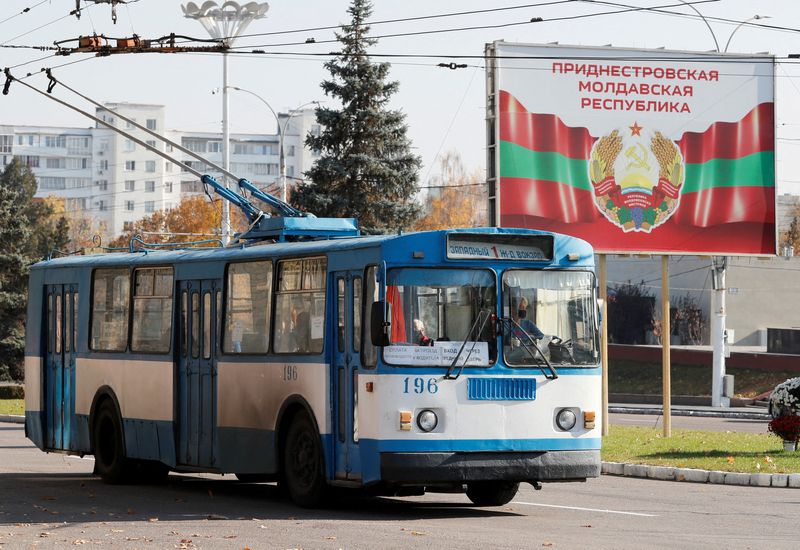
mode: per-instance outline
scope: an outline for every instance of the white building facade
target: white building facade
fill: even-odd
[[[75,128],[5,125],[0,124],[0,165],[5,166],[14,156],[32,168],[39,184],[36,196],[41,198],[52,196],[63,199],[66,210],[73,215],[91,220],[93,229],[107,242],[125,231],[137,220],[174,207],[185,197],[203,192],[202,185],[197,177],[132,140],[97,123],[95,128]],[[202,172],[221,177],[207,165],[138,129],[118,117],[122,115],[162,135],[218,165],[222,165],[222,134],[173,130],[165,131],[165,110],[164,106],[128,103],[106,103],[104,109],[96,109],[96,116]],[[230,134],[230,171],[279,197],[283,183],[280,176],[280,140],[278,134]],[[286,127],[284,142],[287,184],[291,189],[311,166],[317,154],[304,147],[306,133],[319,131],[312,108],[293,114]],[[280,124],[283,128],[288,115],[280,113]]]

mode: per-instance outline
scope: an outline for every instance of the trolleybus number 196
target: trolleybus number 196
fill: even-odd
[[[407,394],[411,392],[418,394],[426,393],[434,394],[438,392],[438,387],[436,378],[430,378],[426,379],[419,377],[414,378],[406,377],[403,382],[404,386],[403,394]]]
[[[296,381],[298,378],[297,367],[294,365],[286,365],[283,369],[283,373],[282,379],[285,381]]]

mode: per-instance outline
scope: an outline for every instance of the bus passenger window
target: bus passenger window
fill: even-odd
[[[211,342],[212,344],[211,331],[212,322],[211,315],[211,294],[207,291],[203,296],[203,359],[210,359],[211,355]]]
[[[172,320],[173,272],[172,268],[147,268],[134,271],[133,319],[131,341],[131,349],[134,351],[152,353],[165,353],[170,351]]]
[[[199,296],[199,292],[192,292],[191,299],[191,358],[199,358],[199,329],[200,319]]]
[[[125,351],[127,347],[129,314],[129,303],[130,275],[127,268],[114,268],[112,269],[96,269],[93,275],[93,289],[91,311],[91,333],[90,346],[92,350],[101,351]]]
[[[337,301],[338,323],[338,329],[337,348],[340,353],[344,353],[345,349],[345,280],[340,277],[337,281]]]
[[[188,344],[188,293],[184,290],[181,294],[181,353],[184,358],[187,354]]]
[[[354,278],[352,283],[353,287],[353,296],[352,313],[353,317],[352,340],[352,349],[355,353],[359,353],[361,345],[362,315],[362,281],[360,277]]]
[[[283,260],[278,263],[274,334],[274,349],[276,353],[319,353],[323,351],[325,318],[326,258],[310,258],[299,260]]]
[[[269,260],[229,264],[227,274],[227,291],[223,348],[224,353],[266,354],[269,348],[270,321],[272,286],[272,264]],[[218,305],[217,316],[222,315]]]
[[[60,355],[62,348],[61,349],[62,337],[62,295],[60,294],[56,294],[55,309],[55,320],[56,324],[55,333],[55,353]]]

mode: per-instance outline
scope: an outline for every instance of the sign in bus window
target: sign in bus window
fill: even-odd
[[[496,345],[492,333],[490,316],[495,312],[496,280],[494,273],[489,270],[404,268],[389,270],[386,294],[391,345],[384,347],[384,359],[388,364],[416,366],[449,366],[455,362],[456,366],[489,366],[496,359]]]

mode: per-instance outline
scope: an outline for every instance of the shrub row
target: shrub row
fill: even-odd
[[[0,399],[24,399],[24,385],[15,385],[11,384],[7,385],[3,384],[5,385],[0,385]]]

